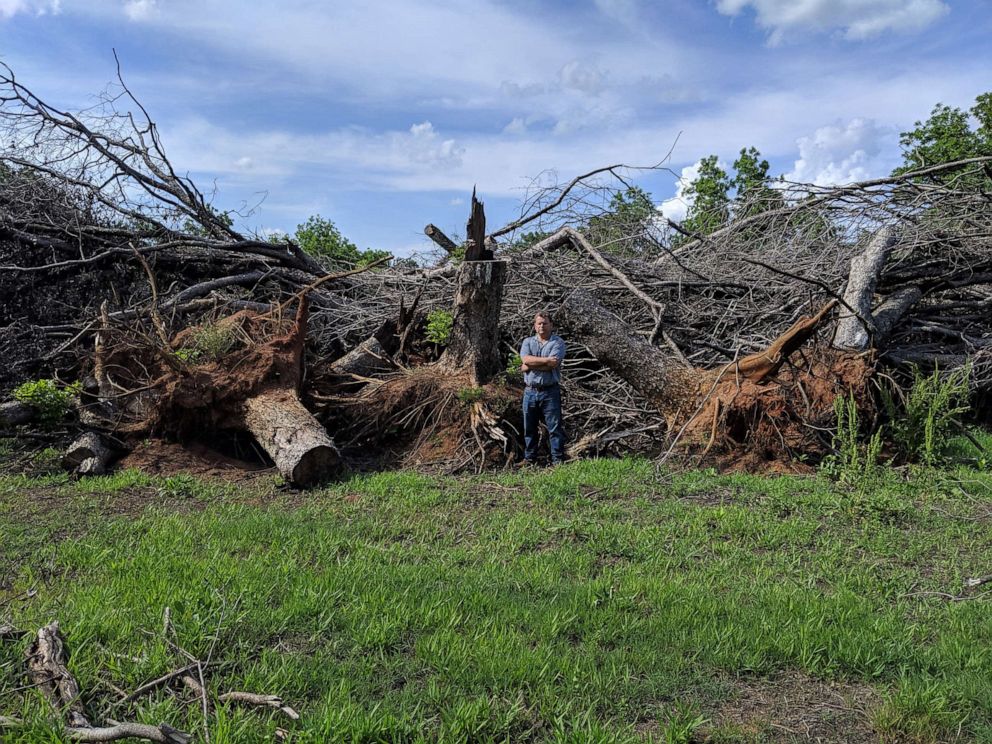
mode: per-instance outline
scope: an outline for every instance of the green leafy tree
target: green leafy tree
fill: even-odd
[[[305,223],[298,225],[294,238],[302,250],[311,255],[335,263],[360,266],[374,262],[389,255],[388,251],[374,250],[361,250],[341,233],[332,221],[313,214]]]
[[[939,103],[934,107],[927,121],[916,121],[912,130],[901,133],[900,140],[904,163],[893,171],[893,176],[919,169],[963,159],[992,155],[992,92],[980,94],[969,112]],[[977,174],[962,180],[960,172],[946,171],[926,177],[931,182],[948,182],[953,180],[956,186],[976,189],[989,186],[989,178]],[[971,116],[977,121],[978,125],[974,130],[971,125]]]
[[[645,235],[657,214],[655,206],[649,193],[636,186],[630,186],[625,191],[614,193],[607,211],[590,219],[584,232],[590,241],[601,246],[610,253],[635,257],[642,256],[653,251],[656,245]]]
[[[769,167],[768,161],[761,158],[760,152],[754,146],[747,148],[742,148],[738,159],[733,162],[735,174],[730,183],[735,190],[734,205],[734,219],[741,219],[783,206],[784,201],[780,192],[770,186]]]
[[[733,184],[732,180],[718,164],[718,159],[715,154],[701,159],[698,175],[688,186],[685,191],[685,196],[693,201],[681,226],[692,234],[703,235],[711,233],[726,224],[729,219],[731,202],[729,193]]]

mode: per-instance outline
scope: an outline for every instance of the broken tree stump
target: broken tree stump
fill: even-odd
[[[507,264],[501,261],[466,261],[459,267],[451,333],[447,346],[439,361],[441,366],[451,369],[467,369],[472,376],[475,385],[485,384],[505,366],[499,355],[499,320],[503,290],[507,274]]]

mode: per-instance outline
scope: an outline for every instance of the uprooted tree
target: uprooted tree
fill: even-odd
[[[992,158],[980,156],[832,189],[784,182],[775,189],[750,189],[746,208],[728,209],[722,225],[704,234],[628,205],[630,169],[617,164],[559,184],[537,181],[514,222],[487,233],[482,205],[473,197],[465,245],[459,246],[431,224],[424,230],[444,252],[433,266],[411,268],[375,263],[336,273],[291,242],[274,243],[240,233],[168,159],[156,125],[121,81],[86,114],[65,112],[43,102],[2,67],[0,90],[0,288],[4,388],[41,375],[84,380],[79,422],[117,452],[149,437],[215,442],[227,432],[247,432],[288,479],[303,484],[319,480],[344,462],[374,456],[402,463],[442,462],[453,468],[505,461],[514,455],[520,382],[506,366],[537,310],[552,310],[572,348],[563,378],[573,453],[609,449],[685,452],[741,460],[754,467],[820,457],[830,450],[834,398],[852,393],[867,414],[872,410],[872,380],[903,379],[913,364],[950,371],[968,364],[979,409],[992,389],[992,203],[984,186]],[[425,336],[428,312],[451,312],[451,335],[440,345]],[[72,462],[100,460],[88,444]]]

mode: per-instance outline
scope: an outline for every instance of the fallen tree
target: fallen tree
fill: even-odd
[[[979,408],[992,390],[992,210],[985,194],[930,177],[945,172],[980,174],[991,159],[979,158],[834,188],[784,183],[768,206],[758,204],[707,236],[653,216],[625,221],[609,208],[631,171],[619,165],[584,174],[561,186],[543,184],[525,198],[520,218],[487,234],[484,212],[474,195],[465,246],[458,246],[432,224],[424,230],[443,252],[434,266],[332,268],[288,242],[275,243],[240,233],[168,159],[157,127],[123,83],[86,115],[64,112],[36,97],[4,67],[0,79],[0,121],[5,147],[0,156],[0,296],[29,299],[2,303],[0,344],[9,361],[1,379],[6,389],[40,373],[85,379],[81,419],[90,430],[130,441],[150,435],[179,440],[231,430],[248,430],[287,479],[305,485],[373,452],[392,462],[478,467],[514,456],[520,381],[507,365],[538,310],[552,310],[571,348],[562,379],[574,453],[600,450],[670,452],[680,447],[725,457],[761,450],[761,461],[815,460],[829,450],[834,397],[853,394],[871,414],[873,375],[905,381],[914,365],[950,371],[967,364]],[[437,310],[451,313],[451,335],[442,345],[426,339],[426,315]],[[5,426],[19,426],[25,411],[8,406]],[[228,348],[211,348],[210,335],[230,341]]]

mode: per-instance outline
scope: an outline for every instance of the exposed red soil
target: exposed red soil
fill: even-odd
[[[700,453],[721,470],[769,473],[805,473],[829,450],[830,434],[835,428],[834,402],[837,397],[854,394],[863,421],[872,415],[874,406],[868,385],[874,372],[872,358],[862,355],[855,356],[819,347],[808,355],[796,353],[792,364],[782,366],[773,377],[755,380],[737,374],[733,366],[713,371],[701,383],[706,402],[686,426],[685,440],[702,444]]]
[[[134,468],[152,475],[170,476],[185,473],[201,477],[216,478],[231,482],[251,483],[276,472],[273,467],[226,456],[198,442],[184,444],[151,439],[138,444],[116,465],[120,468]]]

